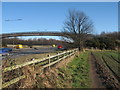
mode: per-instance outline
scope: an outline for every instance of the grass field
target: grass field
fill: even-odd
[[[98,61],[102,63],[101,64],[103,63],[106,64],[107,68],[108,66],[111,72],[112,71],[113,74],[119,77],[120,73],[118,70],[118,69],[120,66],[120,62],[119,57],[120,53],[119,53],[116,51],[101,51],[99,52],[98,50],[97,52],[93,52],[94,56],[98,59],[96,60],[100,60]]]
[[[23,63],[31,61],[33,59],[37,59],[42,58],[40,59],[47,57],[49,55],[54,55],[58,53],[55,52],[50,53],[38,54],[33,54],[20,56],[15,58],[10,56],[8,56],[3,60],[2,61],[3,68],[8,67],[14,65],[23,64]]]

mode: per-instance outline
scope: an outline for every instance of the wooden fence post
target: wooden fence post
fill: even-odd
[[[63,57],[64,59],[65,54],[64,52]]]
[[[50,65],[50,58],[48,60],[49,64]],[[50,54],[47,56],[50,57],[50,55]],[[49,66],[49,67],[50,70],[50,66]]]
[[[69,50],[68,55],[68,59],[70,56],[71,50],[70,52]]]
[[[0,71],[0,80],[1,78],[0,83],[0,90],[1,90],[2,86],[4,88],[9,86],[15,83],[24,78],[25,78],[25,75],[23,75],[21,76],[16,78],[4,83],[3,85],[1,81],[2,81],[1,77],[2,78],[1,74],[3,71],[3,73],[13,70],[23,67],[28,65],[32,65],[35,66],[35,63],[41,62],[45,61],[45,63],[47,59],[48,60],[48,64],[43,66],[42,71],[43,74],[44,70],[43,72],[44,68],[49,67],[50,70],[50,65],[52,65],[58,62],[59,62],[59,58],[60,60],[62,59],[64,59],[64,57],[68,57],[72,56],[71,53],[75,54],[74,53],[78,50],[68,50],[70,51],[61,52],[63,53],[58,52],[57,55],[55,55],[51,56],[51,57],[50,59],[50,54],[46,56],[48,57],[47,58],[39,59],[31,59],[33,60],[22,64],[12,66],[4,68],[2,71]],[[58,61],[57,60],[53,62],[49,61],[51,60],[51,58],[56,58],[57,56]],[[2,66],[1,65],[2,65],[0,62],[0,68],[1,70]],[[60,56],[61,56],[63,55],[63,58],[62,56],[61,59],[60,58]],[[21,73],[19,74],[21,75]]]
[[[74,56],[75,56],[76,50],[72,51],[74,52]]]
[[[59,61],[59,52],[56,54],[58,54],[58,58],[57,58]]]

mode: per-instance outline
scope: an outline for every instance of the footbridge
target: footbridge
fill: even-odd
[[[61,32],[18,32],[16,33],[6,33],[0,34],[0,38],[7,38],[12,37],[25,36],[62,36],[66,35]]]

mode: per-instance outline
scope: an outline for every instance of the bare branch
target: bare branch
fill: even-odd
[[[91,33],[93,29],[93,24],[91,20],[89,20],[89,19],[84,13],[84,12],[77,11],[75,10],[71,10],[73,11],[69,11],[69,16],[67,17],[67,21],[65,21],[63,29],[64,35],[64,37],[68,38],[74,41],[74,44],[78,46],[80,48],[82,48],[82,43],[83,45],[84,39],[85,41],[89,33]]]

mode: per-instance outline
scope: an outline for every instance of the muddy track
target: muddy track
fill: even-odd
[[[103,88],[108,89],[108,90],[112,88],[117,88],[115,89],[119,88],[119,84],[115,79],[113,75],[111,75],[110,71],[106,69],[104,65],[100,64],[98,60],[96,60],[96,58],[93,53],[91,53],[90,57],[91,61],[90,59],[91,64],[90,62],[91,66],[91,70],[92,76],[91,74],[93,82],[93,86],[99,88]]]
[[[103,86],[98,73],[96,72],[98,71],[96,67],[96,64],[94,56],[91,54],[90,55],[90,61],[89,59],[90,67],[90,74],[92,82],[92,87],[90,88],[105,88],[105,86]]]

